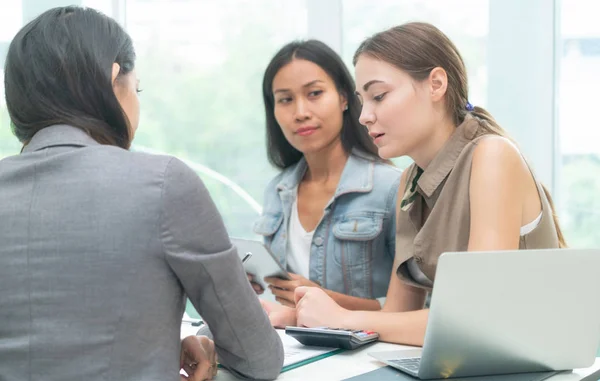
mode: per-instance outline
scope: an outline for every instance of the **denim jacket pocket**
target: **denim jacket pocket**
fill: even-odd
[[[334,261],[343,268],[350,268],[364,265],[371,262],[376,239],[381,235],[384,217],[384,213],[366,212],[361,213],[353,213],[342,216],[334,222],[333,229],[333,235],[335,236],[334,253]]]

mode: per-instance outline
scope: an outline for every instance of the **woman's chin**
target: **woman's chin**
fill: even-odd
[[[402,156],[397,153],[392,147],[385,145],[387,146],[384,146],[378,147],[378,153],[381,158],[385,160],[388,160],[397,157]]]

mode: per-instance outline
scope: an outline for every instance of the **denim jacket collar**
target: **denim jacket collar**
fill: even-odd
[[[351,193],[367,193],[373,190],[374,165],[375,164],[372,158],[357,150],[353,150],[349,156],[344,168],[337,188],[334,197],[334,199],[344,194]],[[283,192],[295,190],[307,171],[307,165],[306,161],[303,157],[290,171],[286,171],[282,177],[281,181],[276,186],[278,192]],[[366,165],[368,165],[368,171],[360,170]]]

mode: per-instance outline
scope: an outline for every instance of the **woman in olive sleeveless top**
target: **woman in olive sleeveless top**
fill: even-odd
[[[381,312],[351,311],[342,308],[319,289],[306,287],[297,289],[295,297],[297,301],[296,324],[308,326],[330,326],[352,329],[367,329],[379,332],[381,340],[412,345],[422,345],[428,316],[424,303],[427,292],[434,284],[438,257],[445,251],[479,251],[556,248],[565,246],[549,194],[537,179],[518,149],[487,111],[469,104],[465,65],[455,46],[444,34],[432,25],[423,23],[409,23],[379,33],[363,42],[354,56],[358,96],[363,104],[360,120],[368,129],[383,159],[408,155],[415,162],[402,175],[397,207],[396,256],[386,302]]]

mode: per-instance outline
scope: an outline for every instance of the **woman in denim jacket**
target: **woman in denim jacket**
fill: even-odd
[[[289,307],[294,307],[294,288],[307,285],[321,287],[339,304],[350,309],[379,310],[387,291],[395,250],[395,205],[401,171],[377,155],[377,150],[366,129],[358,123],[361,107],[355,95],[355,84],[341,58],[330,48],[321,42],[310,40],[287,44],[272,59],[265,72],[263,83],[263,92],[267,125],[267,151],[270,162],[283,171],[269,183],[265,192],[263,214],[255,225],[255,232],[263,236],[266,244],[291,274],[291,281],[268,278],[269,287],[280,303]],[[265,301],[264,306],[276,326],[276,313],[293,313],[293,310]],[[259,285],[252,283],[258,293],[262,292]]]

